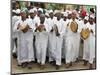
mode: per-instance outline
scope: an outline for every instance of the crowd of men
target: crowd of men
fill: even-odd
[[[66,9],[65,11],[57,10],[46,10],[45,13],[44,13],[42,8],[38,8],[34,7],[29,10],[28,9],[28,13],[25,11],[20,9],[16,9],[12,10],[12,49],[12,53],[17,55],[17,60],[18,66],[23,67],[28,67],[30,70],[32,67],[33,62],[37,62],[42,70],[43,69],[45,68],[45,62],[47,61],[46,57],[48,57],[48,62],[51,64],[55,65],[56,69],[59,69],[62,64],[62,58],[65,59],[66,68],[68,68],[72,66],[74,62],[78,60],[79,57],[80,41],[83,40],[83,56],[84,64],[82,65],[86,66],[88,62],[89,64],[89,68],[92,69],[95,56],[95,29],[96,21],[95,10],[92,8],[89,13],[85,12],[80,12],[76,10],[68,10]],[[88,38],[84,40],[81,36],[80,34],[83,29],[88,29],[90,30],[90,34]],[[74,21],[77,23],[78,27],[77,31],[75,32],[71,31],[70,25],[72,21]]]

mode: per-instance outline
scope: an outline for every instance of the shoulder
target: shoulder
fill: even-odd
[[[21,20],[18,20],[18,22],[17,20],[15,24],[21,23]]]
[[[32,19],[31,18],[27,18],[26,21],[32,21]]]

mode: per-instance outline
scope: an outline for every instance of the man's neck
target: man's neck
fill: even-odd
[[[34,17],[29,17],[32,19],[34,19]]]

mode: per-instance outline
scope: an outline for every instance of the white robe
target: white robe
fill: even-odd
[[[42,64],[43,66],[45,63],[46,59],[46,55],[48,42],[48,33],[45,31],[41,31],[43,32],[35,32],[36,39],[35,44],[36,50],[36,54],[37,62]]]
[[[54,24],[56,17],[53,17],[53,19],[49,18],[47,20],[48,28],[48,32],[50,32],[52,28],[54,25]]]
[[[65,41],[67,32],[68,31],[67,26],[69,20],[67,19],[67,20],[62,22],[64,22],[64,30],[63,28],[64,33],[63,37],[62,50],[62,58],[65,58],[65,43],[66,39]],[[65,33],[66,33],[66,34],[65,35]]]
[[[33,24],[34,28],[35,31],[36,27],[36,24],[38,27],[38,23],[40,23],[40,19],[37,15],[35,16],[34,17],[32,20],[29,15],[29,19],[31,19]]]
[[[57,36],[56,35],[54,31],[52,32],[50,32],[49,35],[49,61],[54,61],[55,60],[56,61],[56,65],[61,65],[61,61],[62,49],[62,37],[60,35],[59,37]]]
[[[84,47],[83,50],[84,48],[83,55],[83,59],[88,61],[90,61],[88,62],[92,64],[95,57],[95,24],[91,25],[90,25],[88,22],[84,28],[88,28],[93,30],[93,33],[90,33],[90,36],[85,40],[84,41]]]
[[[17,39],[17,32],[13,31],[14,26],[17,21],[21,19],[21,17],[19,16],[14,16],[13,15],[12,20],[11,33],[12,34],[11,39],[11,47],[12,45],[11,49],[13,53],[17,53],[16,52],[15,39],[16,37]]]
[[[45,20],[43,24],[45,27],[46,28],[46,32],[50,32],[49,31],[48,19],[45,18]],[[40,19],[41,18],[37,17],[36,18],[34,21],[37,25],[38,27],[40,24]]]
[[[54,20],[54,25],[57,25],[58,29],[59,34],[60,32],[60,37],[63,37],[61,38],[63,39],[65,30],[65,25],[63,24],[65,24],[62,18],[59,20],[58,21],[56,17]],[[63,54],[64,51],[63,48],[63,41],[62,39],[62,46],[61,45],[62,51],[61,50],[62,54]],[[61,56],[63,57],[61,58],[64,58],[64,55]]]
[[[60,32],[61,37],[63,37],[64,31],[64,24],[63,19],[60,19],[58,22],[57,18],[55,19],[54,20],[54,25],[57,25],[58,29],[59,34]]]
[[[49,34],[51,30],[54,25],[54,22],[55,18],[54,16],[52,20],[51,18],[46,19],[46,21],[48,28],[48,29]],[[49,57],[49,46],[48,44],[47,53],[47,57]]]
[[[21,17],[19,16],[13,16],[12,18],[12,38],[16,38],[17,37],[16,33],[13,29],[15,27],[15,23],[21,19]]]
[[[76,33],[72,32],[70,28],[70,24],[72,21],[73,20],[69,20],[68,25],[69,23],[68,29],[66,34],[66,31],[64,35],[65,37],[65,58],[66,64],[71,62],[75,61],[78,55],[79,49],[79,39],[80,41],[79,37],[79,33],[77,31]],[[78,23],[77,19],[76,22]],[[78,29],[78,31],[79,31],[79,30]]]
[[[18,32],[18,46],[17,51],[18,59],[17,57],[18,63],[19,64],[20,64],[24,62],[27,62],[34,61],[34,56],[33,43],[33,37],[32,30],[27,31],[29,32],[24,33],[21,31]]]
[[[75,41],[76,45],[75,58],[75,59],[79,57],[79,53],[80,45],[81,44],[80,40],[81,36],[80,38],[80,33],[82,29],[83,25],[83,20],[79,21],[79,20],[76,21],[78,25],[78,30],[76,34],[76,40]]]
[[[24,24],[22,23],[27,24],[31,27],[29,28],[32,28],[32,22],[28,19],[27,19],[24,21],[20,20],[16,22],[14,29],[15,32],[16,30],[17,34],[18,41],[17,45],[18,45],[17,49],[17,53],[18,57],[17,56],[18,64],[22,64],[23,62],[27,62],[34,61],[34,55],[33,42],[33,31],[34,30],[30,29],[25,33],[24,33],[19,29],[17,29],[18,25],[18,24],[22,25]]]

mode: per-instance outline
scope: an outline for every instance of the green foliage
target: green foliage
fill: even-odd
[[[58,9],[56,10],[65,9],[63,8],[67,5],[61,4],[48,4],[48,9],[54,9],[52,10]]]

